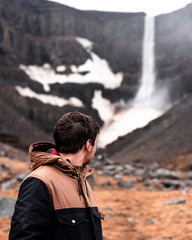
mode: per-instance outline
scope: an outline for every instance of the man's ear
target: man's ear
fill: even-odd
[[[90,152],[92,147],[91,140],[92,139],[88,139],[85,144],[86,149],[89,153]]]

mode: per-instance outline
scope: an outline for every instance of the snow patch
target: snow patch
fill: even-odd
[[[123,110],[117,114],[113,116],[113,122],[110,124],[104,124],[98,139],[98,146],[102,148],[103,148],[108,144],[118,139],[119,136],[123,136],[129,133],[138,128],[144,127],[146,125],[151,121],[159,116],[163,113],[155,109],[147,107],[137,107],[139,108],[134,108],[126,110]]]
[[[57,72],[62,72],[66,70],[66,67],[63,65],[59,65],[61,66],[57,66],[56,69]]]
[[[15,87],[19,94],[24,97],[36,98],[37,99],[45,104],[48,104],[61,107],[65,105],[70,105],[79,107],[83,107],[83,103],[78,99],[74,97],[72,97],[66,100],[67,99],[60,98],[56,96],[43,94],[38,94],[33,91],[29,88],[27,87],[23,88],[19,86],[17,86]]]
[[[102,97],[102,91],[100,90],[95,90],[93,99],[92,100],[92,107],[97,110],[101,119],[106,123],[107,123],[111,120],[114,115],[115,107],[116,106],[112,105],[110,101]]]
[[[123,79],[123,73],[118,73],[114,74],[110,68],[108,62],[104,59],[102,59],[92,51],[91,52],[92,46],[92,42],[87,39],[80,38],[76,38],[79,43],[88,51],[92,59],[89,59],[83,64],[78,67],[74,66],[75,65],[70,66],[73,73],[67,75],[61,74],[57,74],[53,68],[47,63],[42,66],[37,66],[31,65],[27,66],[23,65],[20,65],[20,69],[24,71],[31,79],[40,83],[43,85],[45,91],[50,91],[50,84],[58,83],[62,84],[67,83],[77,83],[84,84],[93,82],[95,83],[99,83],[103,84],[105,88],[109,88],[112,89],[116,88],[120,86]],[[67,66],[61,65],[56,67],[56,71],[60,72],[66,69]],[[81,72],[86,72],[88,73],[82,76]]]
[[[87,50],[91,50],[93,45],[93,44],[94,43],[89,40],[84,38],[78,37],[76,37],[77,42],[79,42],[82,46],[83,48]]]

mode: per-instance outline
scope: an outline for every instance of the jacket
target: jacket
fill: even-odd
[[[92,173],[92,169],[86,167],[76,167],[71,164],[69,160],[63,159],[58,155],[48,153],[48,149],[56,147],[53,144],[45,142],[38,142],[30,146],[29,153],[33,170],[22,183],[20,188],[19,193],[11,223],[11,228],[9,236],[9,240],[93,240],[103,240],[102,234],[101,219],[103,219],[102,215],[98,210],[96,202],[91,187],[85,178]]]

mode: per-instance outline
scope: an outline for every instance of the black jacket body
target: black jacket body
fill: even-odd
[[[34,163],[35,156],[38,160],[38,166],[35,165],[34,170],[23,182],[21,186],[15,208],[14,214],[12,218],[9,240],[103,240],[101,223],[102,215],[98,210],[92,190],[90,186],[86,180],[86,176],[91,173],[90,169],[86,167],[82,169],[77,169],[68,162],[53,155],[40,151],[36,151],[36,145],[31,148],[32,162]],[[48,143],[46,148],[50,147]],[[39,166],[39,158],[41,163]]]

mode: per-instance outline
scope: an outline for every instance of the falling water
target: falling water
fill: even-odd
[[[134,100],[134,105],[137,106],[149,106],[151,101],[152,94],[154,89],[155,77],[154,53],[154,17],[150,17],[146,16],[145,19],[145,29],[144,34],[143,49],[142,70],[142,75],[139,89]]]
[[[109,124],[104,126],[100,135],[99,144],[102,147],[111,142],[116,140],[118,136],[122,136],[138,128],[146,126],[149,122],[158,117],[163,113],[161,109],[161,104],[165,102],[166,96],[167,91],[163,91],[155,88],[155,80],[154,47],[154,17],[145,17],[145,26],[143,46],[142,72],[142,76],[140,82],[140,86],[135,98],[126,104],[126,109],[124,109],[113,116],[113,120]]]
[[[167,89],[165,92],[164,90],[155,88],[155,79],[154,46],[154,17],[145,17],[145,25],[143,47],[142,72],[142,76],[140,82],[140,86],[135,98],[126,104],[126,108],[115,114],[114,113],[113,119],[109,124],[104,126],[100,135],[99,144],[102,147],[111,142],[116,140],[118,137],[116,136],[122,136],[138,128],[141,128],[147,125],[149,122],[158,117],[163,113],[162,108],[162,103],[166,102]]]

